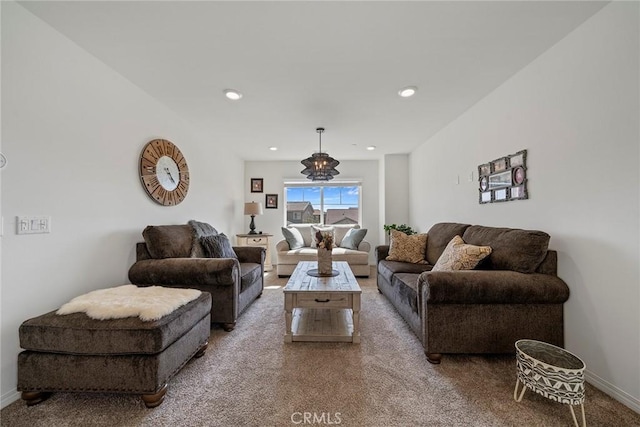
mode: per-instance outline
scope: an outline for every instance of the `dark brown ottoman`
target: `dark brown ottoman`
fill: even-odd
[[[161,404],[165,395],[168,381],[192,358],[202,356],[207,346],[210,328],[211,294],[203,292],[199,297],[156,321],[143,322],[137,317],[108,320],[95,320],[82,313],[56,315],[54,311],[26,321],[19,328],[20,345],[25,350],[18,355],[18,388],[28,405],[34,405],[45,399],[52,392],[108,392],[141,394],[146,407],[155,407]]]

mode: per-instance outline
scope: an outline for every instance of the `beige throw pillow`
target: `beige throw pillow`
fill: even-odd
[[[478,246],[466,244],[460,236],[455,236],[447,245],[441,256],[438,259],[435,265],[431,271],[444,271],[471,270],[475,268],[479,262],[491,254],[492,248],[488,246]]]
[[[396,230],[391,230],[391,241],[389,250],[389,254],[385,260],[405,262],[420,264],[425,264],[425,253],[428,234],[424,234],[406,235],[406,234]]]

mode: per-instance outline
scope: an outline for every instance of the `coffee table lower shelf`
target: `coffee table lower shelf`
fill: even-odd
[[[347,342],[360,343],[360,338],[359,332],[354,335],[353,317],[353,313],[351,309],[325,309],[303,308],[295,308],[292,314],[291,335],[285,335],[285,342]]]

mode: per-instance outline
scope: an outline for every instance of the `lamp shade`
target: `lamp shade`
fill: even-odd
[[[261,203],[251,202],[249,202],[244,204],[244,215],[262,215],[263,213],[263,208]]]

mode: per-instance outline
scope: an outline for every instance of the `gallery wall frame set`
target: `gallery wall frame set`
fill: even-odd
[[[508,155],[478,166],[479,188],[479,203],[482,204],[528,199],[527,180],[527,149]]]
[[[263,193],[264,189],[264,178],[251,178],[250,183],[251,181],[250,188],[251,193]],[[265,209],[278,209],[278,194],[265,194]]]

